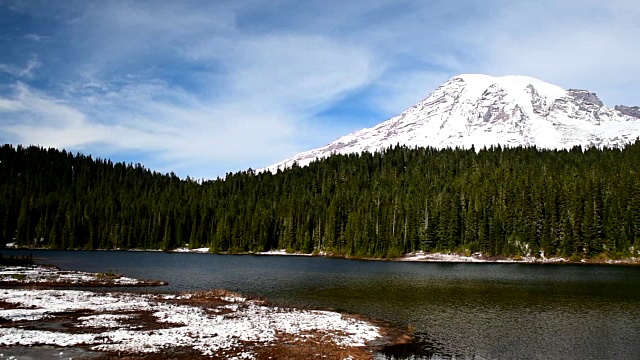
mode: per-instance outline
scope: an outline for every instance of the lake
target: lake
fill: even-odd
[[[99,251],[3,250],[4,256],[31,254],[41,263],[52,264],[65,269],[97,272],[114,271],[126,276],[166,280],[171,285],[150,291],[200,290],[222,288],[253,296],[259,296],[276,303],[296,306],[334,309],[363,315],[413,330],[416,343],[387,349],[377,357],[405,359],[550,359],[638,359],[640,352],[640,270],[639,266],[458,263],[433,263],[349,260],[317,257],[231,255],[185,253]]]

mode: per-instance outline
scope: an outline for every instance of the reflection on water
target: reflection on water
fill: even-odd
[[[362,314],[413,330],[414,343],[383,349],[378,358],[535,359],[561,358],[568,359],[637,359],[640,351],[640,267],[629,266],[406,263],[379,261],[363,261],[323,258],[268,256],[244,256],[147,252],[30,251],[36,257],[45,259],[39,262],[53,264],[70,270],[97,271],[113,270],[127,276],[167,280],[171,284],[155,291],[173,291],[223,288],[251,295],[265,297],[277,303],[326,308]]]

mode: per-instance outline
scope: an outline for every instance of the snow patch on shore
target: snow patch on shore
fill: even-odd
[[[77,271],[70,271],[62,270],[58,268],[38,265],[33,265],[29,266],[0,266],[0,284],[5,285],[36,285],[40,284],[51,285],[85,286],[88,284],[95,286],[101,285],[108,286],[137,286],[160,285],[166,285],[166,283],[159,281],[149,281],[131,278],[111,273],[93,273]]]
[[[518,258],[506,258],[486,257],[479,253],[475,253],[470,256],[452,253],[428,253],[421,251],[407,254],[397,259],[399,261],[407,261],[442,262],[468,262],[491,263],[549,263],[568,262],[568,260],[561,257],[544,258],[546,257],[537,258],[530,256],[526,256]]]
[[[76,319],[83,322],[76,325],[77,327],[98,328],[122,328],[127,327],[119,320],[128,319],[132,316],[125,314],[101,314],[99,315],[95,315],[79,317]]]
[[[210,248],[196,248],[192,249],[188,248],[184,247],[186,248],[178,248],[171,250],[168,251],[170,252],[189,253],[208,253],[210,250]]]
[[[135,353],[157,353],[168,347],[190,347],[206,355],[220,354],[223,350],[245,349],[246,342],[265,344],[277,341],[277,336],[282,333],[298,335],[302,332],[313,331],[329,336],[334,343],[342,346],[355,347],[362,346],[381,337],[380,329],[376,326],[335,312],[291,309],[265,306],[262,302],[231,296],[218,298],[234,302],[218,307],[223,308],[233,307],[233,312],[221,314],[214,308],[204,308],[196,306],[171,303],[167,295],[120,293],[96,293],[88,291],[66,290],[34,290],[4,289],[0,292],[0,301],[19,307],[15,309],[0,309],[0,316],[5,322],[0,329],[0,346],[31,346],[35,345],[66,346],[80,346],[96,351]],[[34,321],[55,318],[76,311],[92,311],[90,315],[78,317],[72,332],[64,331],[40,330]],[[135,319],[135,311],[151,313],[156,322],[172,326],[153,330],[138,330],[121,327],[121,321]],[[7,322],[20,322],[18,327],[7,326]],[[81,331],[89,328],[103,331]],[[24,328],[25,322],[32,327]],[[253,356],[243,350],[244,355]]]
[[[289,253],[284,249],[279,249],[277,250],[272,250],[264,252],[259,252],[255,254],[260,255],[272,255],[291,256],[313,256],[313,254],[300,253],[300,252],[293,253]]]

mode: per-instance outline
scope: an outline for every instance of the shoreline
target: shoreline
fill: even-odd
[[[199,359],[222,358],[248,359],[263,358],[310,358],[371,359],[378,350],[394,344],[400,344],[408,339],[408,335],[376,321],[364,319],[360,316],[324,310],[312,310],[278,306],[223,290],[158,294],[102,292],[82,290],[34,289],[0,289],[0,354],[18,353],[26,348],[42,351],[40,356],[61,354],[66,351],[107,358],[115,355],[133,359],[170,353],[174,359]]]
[[[619,259],[608,259],[588,258],[582,259],[578,262],[562,257],[537,257],[529,256],[519,257],[497,256],[484,257],[482,254],[477,254],[469,255],[449,253],[431,253],[418,252],[414,253],[406,254],[403,257],[391,259],[393,261],[418,262],[450,262],[473,263],[488,263],[511,264],[589,264],[626,265],[640,265],[640,257],[634,257]]]
[[[6,250],[19,250],[23,251],[36,250],[79,251],[111,251],[144,252],[189,253],[205,254],[228,255],[278,256],[316,257],[337,258],[351,260],[384,261],[411,262],[452,263],[480,263],[513,264],[568,264],[621,265],[640,265],[640,256],[619,259],[597,258],[583,258],[578,261],[571,261],[570,259],[562,257],[553,257],[515,256],[511,257],[507,256],[484,256],[478,253],[472,255],[468,255],[457,253],[428,253],[420,251],[412,253],[407,253],[400,257],[392,258],[362,257],[351,257],[344,255],[334,255],[328,252],[306,253],[294,252],[296,253],[288,253],[285,249],[273,250],[265,252],[246,252],[238,253],[216,252],[210,252],[210,248],[198,248],[194,249],[182,248],[178,248],[170,250],[148,249],[98,249],[88,250],[82,249],[62,250],[43,248],[10,248]]]
[[[29,354],[34,358],[62,357],[63,352],[74,357],[104,359],[120,356],[130,359],[148,359],[169,353],[173,359],[208,359],[303,358],[372,359],[378,350],[408,341],[409,333],[384,322],[357,315],[328,310],[300,308],[273,304],[261,299],[248,297],[224,290],[173,292],[157,293],[82,289],[78,287],[95,287],[139,286],[146,281],[121,276],[105,278],[101,273],[74,272],[40,265],[4,266],[0,267],[0,357]],[[116,279],[122,279],[122,284],[114,283]]]
[[[0,287],[28,287],[49,288],[54,287],[58,288],[63,287],[107,287],[111,288],[120,287],[156,287],[169,285],[167,281],[135,279],[123,276],[115,272],[109,271],[101,273],[95,273],[80,271],[73,271],[63,270],[56,266],[31,264],[33,265],[0,265]]]

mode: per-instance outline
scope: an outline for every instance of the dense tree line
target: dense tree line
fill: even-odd
[[[0,244],[15,243],[20,246],[42,246],[65,249],[97,249],[209,247],[216,252],[252,252],[282,249],[305,252],[324,251],[335,255],[389,257],[419,250],[430,251],[480,252],[493,255],[521,255],[532,254],[593,256],[604,252],[612,256],[628,255],[640,242],[640,141],[621,149],[573,149],[565,151],[552,151],[527,148],[471,150],[394,147],[383,152],[333,156],[305,167],[294,166],[286,171],[255,173],[251,170],[228,175],[223,179],[199,182],[150,171],[140,165],[117,163],[59,150],[5,145],[0,150]]]

